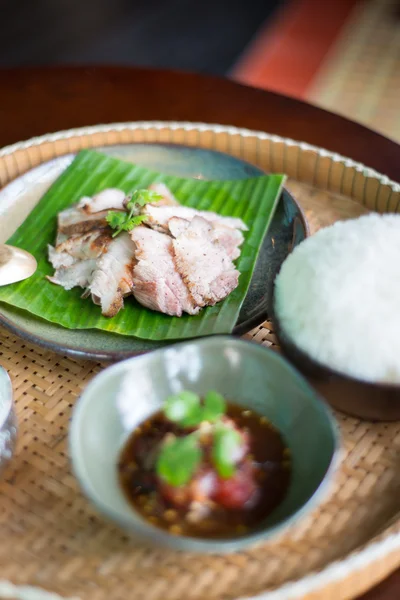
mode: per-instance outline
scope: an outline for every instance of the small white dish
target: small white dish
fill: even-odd
[[[9,377],[5,369],[0,366],[0,471],[1,473],[11,459],[15,449],[17,433],[17,422],[14,407],[12,385]]]

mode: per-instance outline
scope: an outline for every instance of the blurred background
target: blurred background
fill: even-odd
[[[0,67],[69,64],[115,64],[180,69],[229,77],[246,84],[294,96],[339,113],[369,126],[400,142],[400,8],[398,0],[203,0],[199,3],[192,0],[0,0]]]
[[[0,36],[0,65],[5,66],[70,63],[115,64],[166,67],[224,75],[233,65],[261,25],[273,18],[277,8],[285,2],[278,0],[146,0],[0,0],[1,11]]]

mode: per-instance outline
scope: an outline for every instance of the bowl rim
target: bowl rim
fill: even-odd
[[[366,386],[377,391],[383,390],[387,392],[400,393],[400,384],[372,381],[354,376],[335,369],[315,359],[307,352],[301,348],[292,340],[283,327],[281,319],[277,316],[276,305],[276,280],[285,262],[292,252],[292,250],[282,264],[277,268],[273,277],[273,284],[271,287],[268,303],[270,315],[269,316],[273,326],[273,330],[280,345],[285,354],[286,348],[297,354],[301,361],[308,361],[310,368],[317,370],[322,374],[318,376],[319,380],[335,379],[358,385]],[[291,358],[287,357],[289,362],[297,368],[295,360]],[[307,241],[307,236],[304,241]]]
[[[250,341],[222,334],[185,341],[141,355],[132,357],[107,367],[93,378],[78,399],[72,412],[69,434],[69,452],[73,474],[77,479],[82,491],[103,516],[133,534],[137,533],[142,541],[153,543],[176,550],[205,553],[218,553],[237,552],[250,545],[254,545],[274,539],[281,533],[287,530],[290,525],[323,501],[330,491],[333,478],[341,461],[341,438],[339,428],[331,409],[291,363],[274,351]],[[160,528],[150,524],[131,506],[136,518],[136,523],[128,524],[125,518],[101,499],[92,487],[80,447],[80,426],[85,413],[90,405],[93,392],[106,379],[126,370],[130,364],[151,360],[152,356],[162,354],[172,348],[183,347],[191,345],[225,344],[228,340],[230,344],[247,348],[269,360],[283,364],[292,374],[309,396],[314,408],[319,411],[328,424],[332,440],[333,449],[328,466],[320,482],[306,502],[286,518],[273,525],[254,530],[245,535],[232,538],[215,539],[197,538],[186,536],[175,536]]]
[[[288,335],[285,331],[281,321],[277,316],[275,308],[275,288],[276,284],[274,280],[273,289],[273,300],[270,305],[271,321],[273,325],[274,332],[283,350],[287,348],[297,355],[302,361],[308,361],[311,368],[318,370],[322,375],[315,375],[320,380],[335,379],[368,387],[375,390],[400,393],[400,383],[397,384],[393,383],[374,381],[357,377],[335,369],[315,359],[307,352],[298,346]],[[295,365],[295,360],[290,359],[290,362]]]
[[[0,391],[0,397],[4,398],[4,403],[5,407],[4,412],[4,417],[0,419],[0,430],[4,427],[13,409],[13,389],[10,377],[6,369],[0,365],[0,385],[4,391],[4,395]],[[0,409],[0,416],[2,412]]]

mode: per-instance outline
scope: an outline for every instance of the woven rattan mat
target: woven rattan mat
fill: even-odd
[[[400,448],[400,423],[371,423],[337,414],[342,436],[342,459],[329,498],[306,518],[302,518],[283,536],[242,553],[220,556],[186,554],[141,546],[101,517],[82,495],[72,474],[68,457],[67,438],[71,409],[83,388],[103,366],[97,363],[62,357],[27,343],[0,327],[0,362],[12,377],[19,428],[18,449],[0,484],[2,497],[0,505],[0,579],[37,586],[71,597],[94,600],[184,600],[218,600],[251,596],[273,589],[293,579],[300,579],[355,550],[370,544],[372,539],[387,540],[389,533],[400,532],[400,521],[394,517],[398,511]],[[165,138],[228,151],[238,148],[236,155],[269,168],[269,160],[293,177],[288,186],[303,206],[312,231],[337,219],[355,216],[367,210],[362,205],[322,188],[349,190],[367,206],[388,206],[397,201],[397,193],[391,183],[370,173],[367,182],[364,170],[335,156],[266,135],[219,127],[210,134],[210,128],[182,127],[168,137],[161,124],[148,128],[123,128],[109,136],[111,143]],[[351,578],[351,571],[344,569],[339,578],[347,583],[339,595],[337,589],[306,596],[314,600],[345,599],[359,593],[398,565],[399,557],[393,550],[384,558],[375,559],[376,569],[369,569]],[[8,155],[4,158],[8,180],[29,161],[43,160],[75,148],[75,138],[70,136],[59,152],[56,139],[43,145],[39,153],[32,147],[15,149],[19,162]],[[278,350],[270,322],[266,322],[247,334],[245,338]],[[97,140],[92,133],[78,133],[76,145],[91,145]],[[103,134],[96,134],[104,144]]]
[[[371,424],[337,414],[343,435],[344,459],[336,478],[333,496],[319,510],[300,522],[278,543],[230,556],[200,556],[134,547],[131,539],[101,519],[81,494],[70,469],[67,447],[67,432],[71,409],[79,393],[101,368],[100,364],[57,357],[52,353],[24,343],[0,327],[1,350],[0,361],[8,370],[13,382],[20,433],[17,456],[7,471],[2,485],[0,567],[1,576],[16,582],[40,585],[68,595],[78,594],[88,598],[133,598],[162,599],[197,598],[227,598],[253,594],[322,566],[369,540],[398,508],[399,486],[398,469],[400,450],[400,424]],[[275,337],[268,321],[245,336],[255,342],[274,347]]]

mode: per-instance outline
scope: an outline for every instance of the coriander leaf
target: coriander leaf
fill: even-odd
[[[193,424],[193,425],[199,424],[201,420],[199,413],[200,409],[200,397],[196,394],[190,391],[180,391],[178,394],[168,397],[164,406],[164,414],[169,420],[184,426],[184,423],[189,421],[189,425]],[[195,421],[192,424],[193,417]]]
[[[148,203],[160,201],[163,197],[161,195],[151,190],[141,189],[142,190],[137,190],[133,193],[132,197],[127,204],[127,209],[133,209],[137,205],[141,207]]]
[[[225,412],[226,408],[226,404],[223,396],[215,391],[209,391],[205,396],[204,400],[203,415],[203,421],[216,422]]]
[[[109,211],[106,217],[106,220],[110,227],[116,230],[111,237],[116,237],[122,231],[131,231],[135,227],[139,225],[147,219],[146,215],[141,215],[132,217],[125,213],[113,211]]]
[[[191,435],[180,438],[175,438],[165,443],[161,448],[156,464],[156,471],[158,476],[169,485],[176,487],[183,486],[189,482],[197,470],[202,460],[202,452],[196,437]]]
[[[199,405],[198,407],[193,409],[186,417],[181,420],[179,424],[183,427],[191,428],[200,425],[202,421],[204,421],[203,411],[203,407]]]
[[[149,202],[155,202],[161,200],[162,196],[153,191],[144,189],[142,190],[136,190],[126,205],[129,212],[127,215],[126,212],[109,211],[106,217],[107,222],[115,231],[112,237],[116,237],[121,231],[130,231],[135,227],[139,225],[147,219],[146,215],[134,215],[137,208],[143,206]]]
[[[121,225],[125,222],[126,218],[126,213],[122,212],[114,211],[109,211],[106,217],[106,220],[109,225],[114,229],[121,227]]]
[[[126,231],[130,231],[143,222],[147,219],[147,215],[140,215],[129,218],[128,217],[122,227],[122,229]]]
[[[235,464],[234,457],[242,442],[242,439],[239,433],[230,427],[222,426],[215,430],[214,435],[212,453],[212,459],[215,467],[219,475],[224,479],[228,479],[234,475],[235,471]]]

